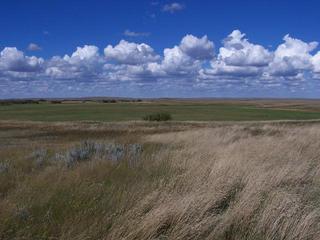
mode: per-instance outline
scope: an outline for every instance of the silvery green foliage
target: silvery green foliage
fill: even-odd
[[[53,158],[54,161],[61,162],[65,162],[66,160],[66,155],[63,153],[55,153],[55,154]]]
[[[32,153],[32,158],[35,159],[36,166],[39,167],[43,166],[43,165],[47,158],[48,153],[46,149],[38,149]]]
[[[127,156],[128,160],[133,160],[141,156],[142,150],[142,145],[140,144],[126,144],[128,145],[120,144],[104,144],[98,149],[100,149],[99,153],[102,158],[108,159],[114,162],[117,162]]]
[[[124,146],[119,144],[115,144],[113,145],[109,145],[108,153],[108,157],[114,162],[116,162],[123,158],[125,154],[125,150],[126,150]]]
[[[138,158],[142,152],[142,144],[122,144],[106,143],[108,144],[103,143],[99,143],[91,141],[85,141],[80,144],[72,148],[64,155],[60,154],[56,154],[56,158],[64,161],[68,167],[71,167],[77,164],[77,163],[90,160],[94,158],[98,158],[104,160],[109,160],[115,163],[121,161],[126,157],[131,163],[135,163]]]
[[[0,162],[0,174],[5,173],[7,173],[9,170],[9,163],[5,162]]]
[[[95,143],[90,141],[85,141],[81,143],[81,144],[74,147],[69,150],[66,156],[65,160],[68,167],[70,167],[76,164],[77,163],[89,160],[95,155],[96,151]]]
[[[130,144],[128,145],[129,149],[129,153],[130,152],[132,156],[139,156],[142,152],[142,145],[140,144]]]

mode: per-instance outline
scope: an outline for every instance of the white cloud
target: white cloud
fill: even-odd
[[[34,43],[31,43],[29,44],[27,49],[30,51],[38,51],[43,49],[38,45]]]
[[[55,78],[64,78],[66,77],[65,74],[62,69],[56,66],[51,66],[50,68],[50,66],[46,68],[45,73],[48,76]]]
[[[164,58],[161,64],[161,68],[166,72],[170,74],[186,74],[190,73],[191,70],[195,68],[194,60],[182,51],[180,47],[176,46],[170,49],[168,48],[164,49]]]
[[[23,52],[14,47],[6,47],[1,51],[0,56],[0,70],[18,72],[31,72],[38,71],[44,61],[42,58],[38,58],[34,56],[29,57],[25,56]]]
[[[168,78],[175,79],[179,80],[179,76],[183,76],[183,80],[189,80],[195,78],[195,77],[200,69],[203,62],[213,57],[213,52],[214,46],[212,42],[208,40],[207,36],[201,37],[203,38],[198,38],[192,35],[186,35],[181,41],[179,45],[172,48],[165,48],[163,52],[163,57],[161,62],[149,63],[147,69],[154,77]]]
[[[157,64],[155,63],[146,63],[148,64],[136,65],[129,65],[121,64],[123,65],[106,64],[104,65],[103,78],[104,79],[110,81],[135,81],[139,82],[154,80],[156,75],[159,76],[161,75],[159,69],[154,69],[153,67]]]
[[[173,3],[167,4],[163,6],[163,11],[172,13],[176,13],[175,12],[183,10],[185,7],[184,5],[180,3],[175,2]]]
[[[315,49],[318,45],[318,43],[316,42],[312,42],[308,43],[304,42],[301,40],[293,38],[288,35],[286,35],[283,39],[285,41],[283,44],[279,45],[275,52],[275,56],[280,58],[291,57],[307,58],[311,57],[309,53]]]
[[[210,59],[213,57],[214,53],[214,46],[213,42],[209,41],[206,35],[201,38],[198,38],[192,35],[186,35],[182,40],[180,44],[180,49],[189,56],[195,59],[201,60],[205,60]]]
[[[4,48],[0,53],[0,96],[4,88],[24,89],[25,85],[17,84],[24,82],[35,89],[41,85],[41,89],[48,89],[52,91],[57,91],[64,86],[68,89],[77,89],[81,91],[103,87],[111,88],[120,84],[128,84],[141,87],[152,86],[171,90],[176,87],[183,91],[184,86],[193,86],[219,89],[221,87],[246,89],[253,88],[264,88],[281,87],[292,90],[305,88],[309,81],[320,79],[320,51],[313,53],[317,46],[316,42],[309,43],[291,37],[287,35],[283,38],[284,42],[271,51],[258,44],[250,42],[240,30],[235,30],[223,40],[223,45],[215,55],[214,42],[209,40],[207,36],[199,37],[190,34],[183,37],[179,43],[170,48],[165,48],[162,54],[157,54],[153,48],[145,43],[136,43],[122,40],[114,46],[108,45],[104,50],[104,54],[100,52],[98,47],[93,45],[85,45],[81,47],[77,47],[73,53],[62,56],[56,56],[46,60],[33,56],[27,56],[16,48],[12,47]]]
[[[155,53],[153,49],[149,45],[142,43],[143,44],[131,43],[124,40],[121,40],[118,45],[117,45],[113,47],[112,45],[108,45],[104,50],[105,57],[109,60],[114,61],[120,64],[127,64],[134,65],[141,64],[149,62],[155,62],[159,60],[160,56]]]
[[[71,57],[70,57],[67,55],[64,56],[64,60],[72,62],[77,62],[85,60],[85,61],[96,60],[99,56],[99,51],[98,47],[91,45],[86,45],[83,47],[77,47],[76,51],[72,53]]]
[[[212,69],[209,69],[205,71],[208,74],[219,76],[232,76],[241,78],[242,77],[249,77],[256,76],[262,74],[262,70],[260,68],[253,66],[239,66],[227,65],[225,62],[221,61],[213,61],[211,64]]]
[[[317,54],[314,55],[311,60],[314,68],[314,70],[316,73],[320,73],[320,51],[318,51]]]
[[[264,66],[268,65],[272,58],[272,54],[266,49],[260,45],[250,43],[248,40],[244,38],[246,34],[242,34],[239,30],[234,30],[224,41],[224,47],[221,47],[219,51],[219,60],[220,60],[226,63],[226,65],[235,66],[256,66],[254,67]]]
[[[98,47],[91,45],[86,45],[82,47],[77,47],[76,51],[70,55],[72,56],[66,55],[62,58],[58,56],[54,57],[47,62],[46,68],[45,72],[47,76],[57,78],[63,78],[67,79],[78,78],[83,78],[88,77],[88,81],[90,81],[90,77],[96,77],[101,71],[102,66],[104,62],[103,58],[100,56]]]
[[[131,31],[127,29],[127,30],[124,31],[123,35],[130,37],[146,37],[150,35],[150,33],[148,32],[137,32]]]
[[[318,43],[314,42],[306,43],[301,40],[293,38],[287,35],[283,39],[284,43],[278,46],[274,54],[274,60],[270,63],[269,70],[272,75],[286,75],[290,76],[297,75],[301,71],[306,70],[310,70],[312,67],[312,63],[311,61],[312,57],[311,52],[317,47]]]
[[[262,74],[265,67],[271,62],[273,58],[273,54],[266,49],[260,45],[251,43],[245,38],[245,34],[242,33],[238,30],[234,30],[223,42],[223,47],[220,48],[217,57],[211,61],[211,69],[205,69],[202,72],[202,77],[206,74],[214,76],[229,76],[242,78],[247,77],[258,76]]]
[[[212,58],[214,54],[214,44],[205,36],[198,38],[192,35],[186,35],[181,41],[179,45],[172,48],[165,48],[163,52],[163,57],[156,55],[151,47],[145,44],[130,43],[123,40],[117,45],[113,47],[109,45],[105,50],[105,54],[106,58],[109,63],[105,65],[104,69],[107,73],[105,75],[108,79],[129,80],[145,79],[152,80],[169,78],[178,80],[179,76],[183,76],[183,80],[194,79],[200,69],[203,62]]]
[[[214,54],[214,43],[208,40],[207,36],[203,36],[202,38],[198,38],[192,35],[186,35],[181,41],[179,45],[172,48],[165,48],[163,52],[163,58],[161,62],[153,65],[149,65],[149,69],[152,69],[152,73],[156,76],[160,76],[163,78],[169,78],[178,79],[178,76],[183,76],[183,80],[195,79],[198,72],[201,68],[202,63],[212,58]]]

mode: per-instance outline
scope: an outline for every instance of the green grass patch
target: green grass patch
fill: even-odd
[[[141,120],[144,116],[161,112],[165,112],[171,115],[174,121],[245,121],[268,120],[295,120],[320,119],[320,112],[295,110],[293,109],[288,110],[259,108],[260,107],[237,104],[197,103],[167,103],[152,102],[150,103],[122,103],[106,104],[100,103],[50,104],[46,103],[34,104],[16,104],[4,106],[0,106],[0,120],[58,121],[106,121],[110,122],[117,121],[122,121]]]

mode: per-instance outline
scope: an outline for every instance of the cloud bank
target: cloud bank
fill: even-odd
[[[234,30],[222,41],[222,45],[219,49],[215,49],[215,44],[205,36],[195,36],[190,34],[183,37],[177,45],[164,49],[162,53],[157,53],[152,47],[145,43],[138,43],[122,40],[116,45],[107,45],[104,49],[100,49],[96,46],[88,45],[77,47],[72,54],[63,56],[55,56],[49,59],[45,59],[34,56],[27,56],[21,51],[14,47],[6,47],[0,51],[0,97],[20,96],[19,94],[53,95],[57,93],[64,94],[79,92],[83,95],[90,95],[111,93],[121,95],[130,95],[130,89],[134,89],[136,94],[153,93],[160,91],[164,93],[177,92],[182,93],[187,89],[194,91],[202,90],[206,92],[216,93],[228,89],[232,89],[258,91],[265,88],[271,92],[275,89],[285,89],[292,92],[305,89],[320,80],[320,51],[317,51],[318,42],[306,42],[287,35],[283,37],[283,42],[273,50],[268,49],[261,45],[250,42],[246,35],[238,30]]]

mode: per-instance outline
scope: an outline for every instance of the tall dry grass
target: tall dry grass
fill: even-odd
[[[97,132],[95,127],[90,133],[63,132],[42,142],[33,142],[32,146],[49,146],[49,154],[56,151],[66,150],[85,137],[98,142],[111,141],[142,144],[144,151],[137,164],[133,167],[125,161],[115,164],[99,159],[82,162],[71,169],[49,161],[39,168],[34,168],[34,160],[29,159],[30,165],[24,156],[28,156],[27,142],[22,141],[21,131],[12,130],[0,133],[7,138],[6,147],[2,148],[1,158],[7,158],[1,178],[7,184],[0,184],[2,194],[0,200],[0,239],[218,239],[233,240],[250,239],[319,239],[320,231],[320,124],[304,125],[261,123],[263,124],[233,124],[202,127],[184,127],[178,132],[163,126],[139,126],[144,129],[133,131],[129,128],[124,132],[119,126],[119,137],[115,132],[110,136],[101,134],[102,128]],[[14,140],[19,144],[19,151],[12,151]],[[42,139],[47,134],[43,132],[36,136]],[[54,132],[63,131],[55,126]]]
[[[148,195],[133,209],[125,214],[118,223],[112,229],[111,233],[106,239],[218,239],[320,239],[320,130],[319,126],[304,127],[263,125],[265,126],[232,126],[156,135],[149,137],[149,141],[168,143],[179,146],[173,153],[171,161],[175,168],[181,168],[180,174],[172,177],[169,183]]]

